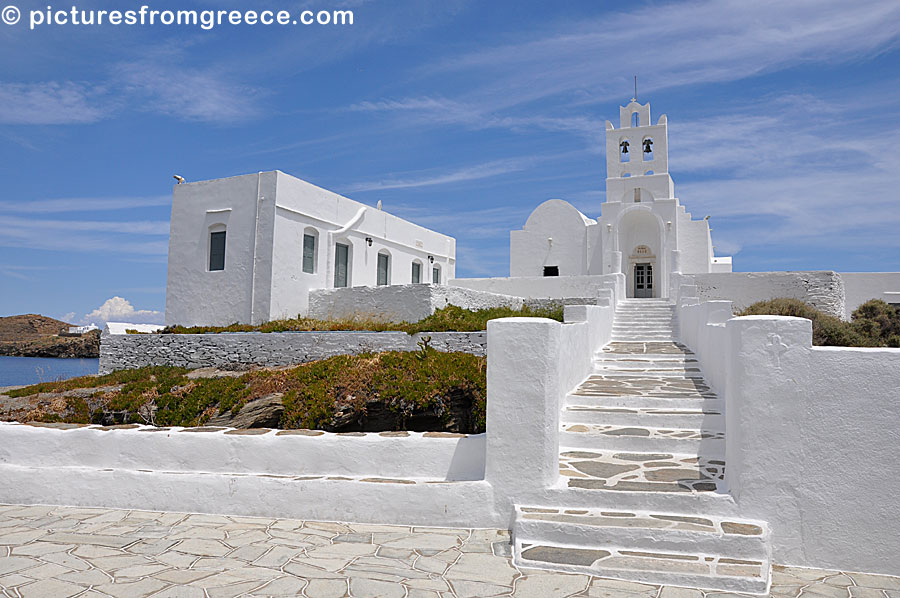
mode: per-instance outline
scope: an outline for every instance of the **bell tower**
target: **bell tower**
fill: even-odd
[[[633,99],[629,104],[620,107],[620,126],[616,129],[610,121],[606,121],[607,191],[606,202],[644,202],[673,197],[673,186],[668,173],[667,116],[661,115],[656,125],[651,124],[650,103],[642,104]]]

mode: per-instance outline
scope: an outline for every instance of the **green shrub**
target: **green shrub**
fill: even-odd
[[[185,368],[149,367],[117,372],[105,376],[77,378],[58,383],[33,385],[16,391],[18,397],[42,392],[53,393],[116,384],[122,388],[95,392],[89,398],[65,397],[64,407],[36,412],[34,418],[47,422],[96,423],[113,420],[128,423],[150,423],[163,426],[193,426],[205,424],[213,414],[229,411],[236,415],[248,401],[277,392],[282,393],[285,409],[280,427],[323,429],[330,430],[349,426],[374,431],[406,429],[407,424],[433,426],[434,431],[449,430],[470,433],[483,432],[485,427],[486,358],[464,353],[441,353],[423,344],[422,350],[415,352],[391,352],[353,356],[341,355],[283,370],[271,371],[252,371],[236,377],[189,379]],[[155,417],[150,418],[151,407],[155,407]]]
[[[231,332],[267,332],[308,331],[404,331],[410,334],[422,332],[444,332],[448,331],[469,332],[486,330],[487,320],[508,317],[543,317],[563,321],[563,306],[543,309],[531,309],[524,306],[520,309],[505,307],[470,310],[452,305],[443,308],[439,309],[433,314],[415,323],[394,323],[368,318],[350,318],[335,320],[321,320],[299,317],[291,319],[274,320],[258,326],[246,325],[237,323],[222,327],[202,326],[189,327],[179,326],[169,326],[159,332],[163,334],[197,334]]]
[[[784,297],[755,303],[737,315],[773,315],[802,317],[812,321],[813,331],[813,344],[823,346],[878,347],[900,347],[900,314],[897,309],[880,300],[872,300],[862,305],[853,312],[852,321],[848,322],[822,312],[799,300]]]

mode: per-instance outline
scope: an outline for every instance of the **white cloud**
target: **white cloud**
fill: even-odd
[[[107,322],[147,323],[152,324],[162,324],[164,318],[162,312],[151,310],[136,310],[130,302],[120,296],[114,296],[106,301],[98,308],[86,314],[80,321],[84,324],[95,323],[101,326]]]
[[[123,197],[101,198],[62,198],[14,202],[6,201],[0,202],[0,212],[39,213],[55,213],[89,211],[101,211],[122,210],[170,205],[171,201],[171,196],[152,196],[148,197]]]
[[[356,183],[347,187],[347,192],[412,188],[449,184],[483,179],[524,170],[534,159],[507,159],[469,166],[445,173],[436,173],[406,178],[392,178],[376,181]]]
[[[76,317],[76,316],[75,312],[69,312],[59,317],[58,319],[64,322],[70,323],[74,321]]]
[[[248,120],[259,116],[258,100],[265,94],[259,89],[233,82],[227,77],[213,70],[192,69],[181,64],[145,61],[119,65],[115,72],[117,77],[125,82],[127,91],[134,95],[139,106],[146,110],[170,116],[180,120],[220,123],[230,123]]]
[[[638,73],[644,96],[649,91],[691,84],[733,81],[806,63],[831,64],[884,53],[897,46],[900,34],[895,24],[900,18],[900,3],[875,0],[855,2],[808,0],[780,1],[708,0],[662,4],[654,3],[644,8],[606,15],[574,25],[568,22],[554,24],[542,31],[527,31],[522,40],[482,49],[424,67],[423,75],[445,76],[450,71],[478,72],[490,82],[470,92],[470,98],[499,109],[569,92],[595,101],[629,94],[631,73]]]
[[[37,83],[0,83],[0,104],[3,108],[0,112],[0,124],[50,125],[63,124],[80,124],[97,122],[105,117],[105,111],[100,106],[106,92],[103,87],[93,87],[83,83],[50,81]]]
[[[0,215],[0,247],[7,247],[84,252],[113,252],[120,254],[166,255],[168,248],[168,239],[169,223],[164,221],[101,221],[79,220],[50,220]]]

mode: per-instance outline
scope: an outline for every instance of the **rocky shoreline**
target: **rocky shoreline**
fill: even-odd
[[[99,358],[100,350],[100,331],[93,331],[80,336],[47,336],[35,339],[11,341],[0,341],[0,356],[36,357],[53,358]]]

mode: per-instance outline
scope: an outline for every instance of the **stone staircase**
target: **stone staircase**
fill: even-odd
[[[593,372],[565,401],[560,417],[560,480],[548,495],[555,505],[517,505],[514,533],[515,559],[519,565],[585,573],[628,580],[762,594],[768,591],[770,563],[767,526],[762,522],[741,520],[727,515],[729,500],[724,480],[725,424],[721,401],[705,382],[694,354],[676,341],[674,305],[659,299],[628,299],[617,305],[612,341],[595,355]]]

